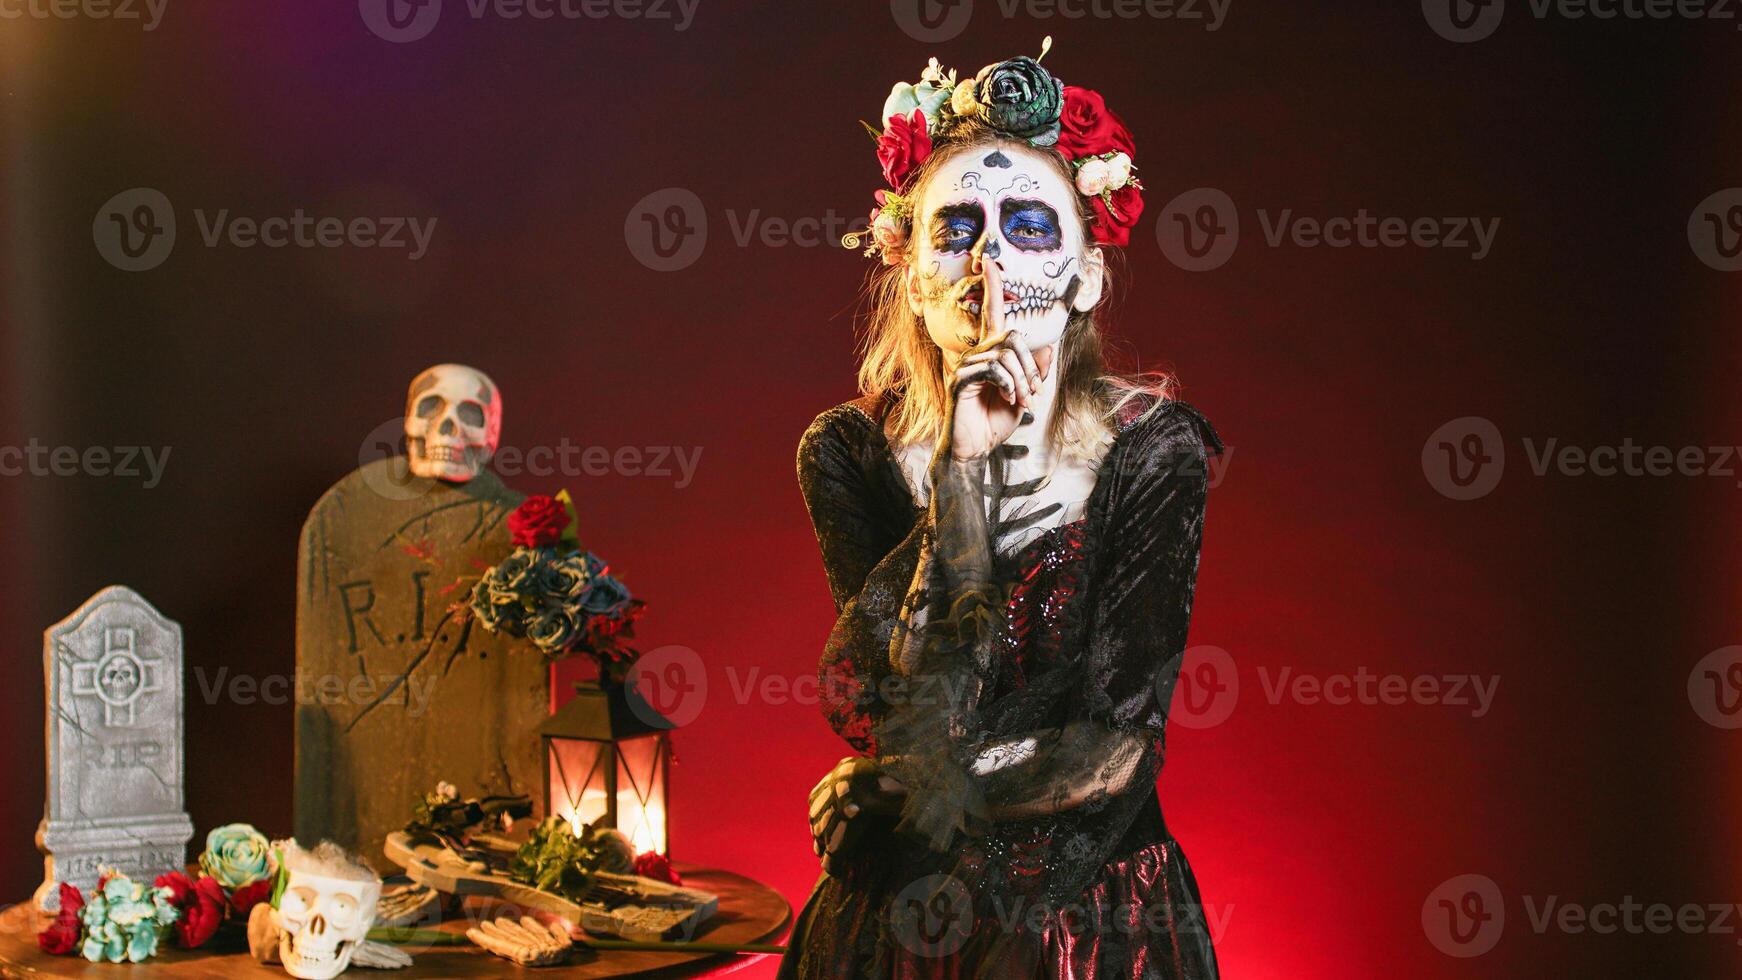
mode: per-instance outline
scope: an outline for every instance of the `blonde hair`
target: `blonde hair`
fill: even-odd
[[[857,379],[861,393],[897,396],[886,425],[892,440],[902,446],[935,441],[944,431],[950,396],[944,375],[943,352],[929,336],[922,318],[911,309],[907,297],[904,264],[878,267],[865,287],[869,306]],[[1051,369],[1059,375],[1059,400],[1046,435],[1060,454],[1097,462],[1112,439],[1115,419],[1128,404],[1147,395],[1154,400],[1151,410],[1171,395],[1172,378],[1159,374],[1127,376],[1108,372],[1103,341],[1092,312],[1070,311]],[[958,154],[989,146],[1030,147],[1025,141],[1014,140],[978,123],[959,123],[920,167],[910,189],[909,200],[918,201],[925,186],[945,162]],[[1040,149],[1040,154],[1071,187],[1075,179],[1066,160],[1055,151]],[[1094,217],[1085,200],[1078,195],[1076,213],[1086,231]],[[917,233],[908,235],[907,255],[910,259]]]

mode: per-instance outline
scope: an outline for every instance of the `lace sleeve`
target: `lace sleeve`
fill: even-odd
[[[911,501],[875,483],[882,440],[872,419],[855,408],[844,406],[822,413],[805,432],[797,451],[797,471],[800,488],[816,537],[838,615],[819,662],[819,707],[831,727],[859,754],[875,755],[880,747],[874,729],[886,708],[884,696],[889,636],[912,570],[917,544]],[[898,473],[888,472],[887,479],[900,481]]]
[[[1080,648],[1072,653],[1074,720],[1055,727],[990,737],[977,724],[989,608],[979,571],[982,553],[970,540],[977,524],[967,516],[980,510],[960,500],[976,477],[953,470],[937,481],[930,534],[909,599],[909,631],[896,630],[903,655],[933,691],[891,712],[886,751],[912,750],[916,757],[902,761],[902,776],[912,790],[904,818],[938,845],[977,819],[1011,820],[1067,811],[1124,792],[1140,779],[1154,776],[1153,765],[1188,629],[1207,492],[1206,458],[1215,447],[1213,434],[1193,411],[1182,408],[1145,423],[1109,461],[1106,515],[1095,546],[1091,617]]]

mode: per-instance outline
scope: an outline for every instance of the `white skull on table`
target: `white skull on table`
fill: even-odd
[[[346,969],[375,919],[382,886],[379,876],[336,845],[326,841],[309,851],[286,841],[282,856],[289,877],[276,911],[277,954],[286,972],[300,980],[329,980]]]
[[[419,373],[410,386],[405,417],[405,430],[409,468],[417,476],[457,483],[469,481],[478,475],[499,446],[502,417],[502,403],[499,389],[490,378],[477,369],[458,364],[439,364]]]

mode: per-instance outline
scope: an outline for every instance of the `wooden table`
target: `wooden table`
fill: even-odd
[[[141,964],[91,963],[78,956],[51,956],[41,952],[35,938],[49,918],[22,903],[0,914],[0,978],[86,978],[90,980],[264,980],[287,977],[280,966],[260,966],[248,954],[244,930],[228,924],[202,948],[186,952],[174,946],[173,934],[162,943],[158,956]],[[404,947],[415,956],[412,968],[384,972],[354,967],[341,976],[357,980],[419,980],[423,978],[464,978],[545,976],[567,980],[628,977],[647,978],[695,977],[716,970],[735,969],[760,957],[756,954],[673,953],[611,950],[575,953],[567,966],[525,969],[468,944],[448,947]],[[790,922],[791,908],[779,892],[746,877],[726,871],[678,864],[684,883],[720,895],[720,909],[694,939],[698,941],[746,944],[775,941]],[[489,901],[468,901],[462,916],[440,924],[441,931],[460,933],[478,919],[492,914]]]

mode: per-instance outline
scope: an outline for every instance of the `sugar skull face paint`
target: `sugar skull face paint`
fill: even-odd
[[[935,343],[946,352],[959,353],[976,345],[987,330],[1021,329],[1033,348],[1059,342],[1072,311],[1090,310],[1101,295],[1104,268],[1098,250],[1087,246],[1085,230],[1077,209],[1076,190],[1041,152],[1016,142],[964,149],[941,163],[922,186],[916,201],[913,246],[907,276],[908,299]],[[994,264],[1002,288],[988,316],[985,283],[988,264]]]

